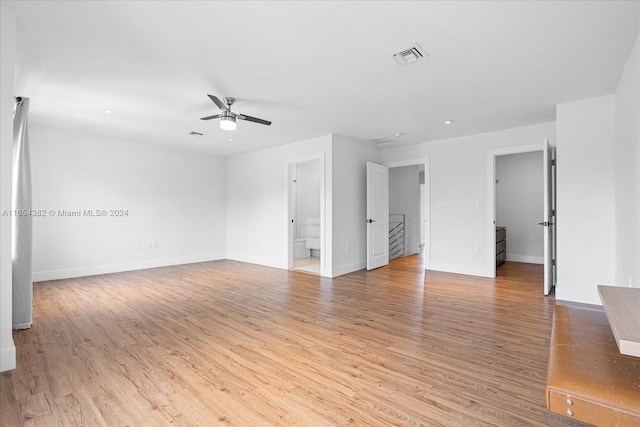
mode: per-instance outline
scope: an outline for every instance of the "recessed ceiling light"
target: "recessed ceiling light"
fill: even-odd
[[[447,125],[451,124],[454,122],[451,120],[445,120],[443,123]]]
[[[396,132],[394,135],[395,138],[399,138],[404,135],[400,132]]]
[[[106,114],[112,114],[116,111],[109,109],[105,109],[104,112]]]

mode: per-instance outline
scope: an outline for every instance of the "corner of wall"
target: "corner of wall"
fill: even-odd
[[[558,162],[557,177],[557,202],[558,218],[556,222],[558,227],[557,246],[558,271],[556,289],[556,299],[592,304],[599,304],[597,285],[614,283],[615,255],[615,164],[613,149],[602,149],[614,146],[615,130],[614,115],[614,94],[597,97],[557,105],[558,120],[557,124],[558,138],[557,153]]]
[[[363,143],[340,135],[332,135],[332,166],[330,190],[328,197],[332,204],[326,206],[332,217],[331,230],[332,265],[330,270],[333,277],[359,270],[366,267],[366,228],[364,220],[366,215],[366,161],[379,162],[380,158],[379,150]]]
[[[11,211],[12,173],[13,130],[14,81],[15,73],[16,38],[16,16],[14,11],[4,6],[0,6],[0,32],[0,50],[1,54],[0,65],[1,84],[0,89],[0,141],[0,211]],[[11,217],[3,215],[0,219],[0,229],[2,237],[0,241],[0,372],[11,370],[16,367],[16,351],[12,336],[12,288]]]
[[[640,287],[640,102],[640,32],[639,32],[624,68],[615,93],[615,258],[615,286],[621,286]]]

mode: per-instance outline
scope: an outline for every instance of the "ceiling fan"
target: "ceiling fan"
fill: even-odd
[[[266,120],[242,114],[232,112],[231,107],[235,101],[235,99],[231,97],[224,97],[223,102],[215,96],[211,95],[207,95],[217,106],[221,111],[222,113],[211,116],[201,118],[201,120],[208,120],[220,118],[220,128],[229,131],[234,131],[236,128],[236,119],[245,120],[269,126],[271,122]]]

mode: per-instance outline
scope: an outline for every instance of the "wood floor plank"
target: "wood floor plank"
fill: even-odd
[[[391,261],[391,265],[372,271],[360,271],[333,279],[227,260],[40,283],[34,285],[34,327],[13,333],[18,355],[18,369],[0,375],[0,425],[176,426],[390,426],[581,426],[572,420],[548,412],[545,407],[544,388],[554,299],[542,295],[542,266],[506,262],[492,279],[425,271],[420,254]]]

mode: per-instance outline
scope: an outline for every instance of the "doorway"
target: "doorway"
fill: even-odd
[[[293,161],[288,164],[288,180],[289,234],[288,238],[289,254],[289,269],[320,275],[322,271],[322,259],[324,252],[323,248],[324,242],[323,236],[324,206],[324,171],[322,157],[316,156],[310,158]]]
[[[420,252],[421,210],[420,166],[416,165],[389,168],[389,260],[415,254]]]
[[[400,223],[404,220],[404,229],[405,235],[403,256],[420,253],[424,256],[425,269],[430,268],[431,256],[430,243],[430,213],[429,158],[421,158],[401,161],[389,162],[385,164],[389,169],[389,205],[390,209],[389,223],[389,233],[391,239],[394,228],[400,228]],[[399,245],[390,241],[390,257],[394,258],[393,252]]]
[[[488,151],[487,160],[487,246],[487,276],[492,278],[496,277],[496,268],[504,257],[499,257],[498,251],[503,250],[503,241],[497,242],[497,236],[505,233],[500,224],[496,221],[510,216],[498,215],[498,201],[497,188],[500,184],[497,169],[498,158],[530,153],[536,159],[542,180],[537,183],[540,187],[537,196],[541,199],[540,203],[534,203],[538,210],[537,214],[532,212],[527,224],[523,226],[521,221],[527,215],[522,212],[510,214],[511,218],[520,215],[521,226],[526,227],[528,233],[536,234],[535,227],[542,238],[542,261],[545,271],[543,292],[548,295],[555,283],[555,170],[554,150],[546,139],[543,143],[497,149]],[[533,251],[531,255],[514,254],[513,261],[528,262],[535,262],[541,258]],[[509,251],[509,228],[506,232],[507,254]],[[517,229],[520,225],[512,226],[514,232],[518,233]],[[514,177],[517,173],[504,175]],[[517,253],[518,247],[517,243],[515,247]]]
[[[542,150],[530,152],[496,156],[496,189],[495,193],[496,215],[496,227],[503,227],[506,238],[503,258],[508,262],[518,262],[544,265],[544,247],[543,230],[538,223],[541,218],[540,214],[543,210],[543,195]]]

